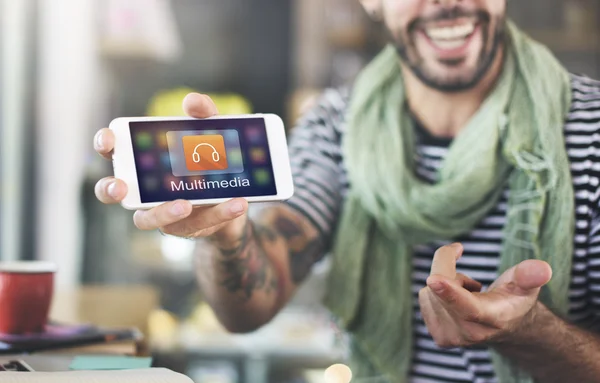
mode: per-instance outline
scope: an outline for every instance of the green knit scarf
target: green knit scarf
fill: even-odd
[[[541,300],[558,315],[565,316],[568,311],[568,290],[571,274],[574,228],[574,194],[563,132],[564,123],[571,105],[570,76],[546,48],[533,41],[509,21],[504,68],[496,86],[467,125],[453,141],[438,175],[438,183],[430,185],[415,176],[415,138],[413,122],[408,109],[399,59],[393,46],[387,47],[359,76],[355,84],[349,110],[349,124],[343,145],[351,187],[344,206],[334,246],[333,263],[326,304],[350,333],[353,346],[353,370],[356,377],[381,377],[383,382],[406,383],[412,359],[413,345],[413,294],[411,290],[412,250],[414,245],[430,243],[435,240],[451,240],[472,230],[498,202],[507,184],[511,189],[499,273],[527,259],[539,259],[548,262],[554,270],[553,280],[542,290]],[[501,383],[530,383],[532,378],[492,351],[496,373]]]

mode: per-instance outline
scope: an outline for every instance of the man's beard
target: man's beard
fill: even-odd
[[[426,20],[419,19],[412,21],[407,30],[408,42],[401,37],[392,40],[402,61],[407,65],[417,78],[427,86],[447,93],[459,92],[471,89],[477,85],[488,72],[492,66],[500,50],[506,34],[506,20],[499,20],[493,32],[493,37],[490,44],[489,39],[489,33],[490,15],[482,11],[475,13],[468,13],[457,7],[449,10],[444,10],[433,17]],[[477,66],[473,74],[466,78],[445,79],[439,78],[432,74],[428,73],[422,58],[418,56],[418,52],[414,39],[416,28],[426,22],[446,20],[453,20],[462,17],[471,17],[476,16],[480,27],[483,43],[481,53],[478,59]],[[461,65],[462,60],[446,61],[442,62],[449,67]]]

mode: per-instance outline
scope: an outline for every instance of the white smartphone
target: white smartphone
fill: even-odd
[[[252,114],[254,115],[220,116],[205,119],[148,117],[130,118],[118,118],[112,121],[109,127],[114,133],[116,138],[113,159],[114,175],[128,185],[128,194],[121,204],[127,209],[133,210],[153,208],[165,202],[181,199],[189,200],[193,205],[214,205],[240,196],[250,202],[284,201],[293,195],[293,186],[284,123],[278,116],[270,114]]]

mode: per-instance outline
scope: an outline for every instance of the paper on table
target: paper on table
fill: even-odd
[[[88,355],[75,357],[70,366],[70,370],[118,370],[139,369],[150,368],[153,360],[150,358],[130,357],[126,356]]]
[[[193,383],[191,379],[185,376],[166,369],[157,368],[151,369],[130,370],[116,371],[81,371],[59,372],[0,372],[0,381],[3,383]]]

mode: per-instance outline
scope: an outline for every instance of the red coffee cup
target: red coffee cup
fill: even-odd
[[[57,269],[56,265],[50,262],[36,261],[25,261],[21,262],[0,262],[0,334],[26,334],[43,332],[47,323],[54,285],[54,275]]]

